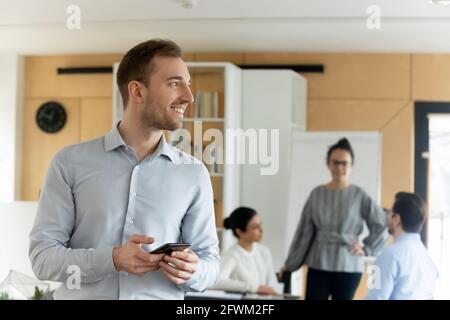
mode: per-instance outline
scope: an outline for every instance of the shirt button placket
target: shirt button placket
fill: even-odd
[[[133,232],[128,228],[132,228],[132,227],[135,223],[135,219],[133,218],[135,214],[136,199],[137,195],[136,189],[137,175],[140,169],[140,165],[136,165],[133,170],[130,183],[130,194],[127,213],[126,219],[128,227],[125,227],[125,229],[129,229],[128,232],[124,232],[124,237],[127,233],[126,237],[130,236]],[[126,242],[129,240],[124,238],[123,241]]]

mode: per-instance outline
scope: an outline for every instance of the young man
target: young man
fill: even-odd
[[[432,299],[438,272],[434,264],[428,254],[427,250],[421,242],[419,233],[424,219],[424,207],[423,202],[418,195],[410,193],[401,192],[396,195],[396,199],[392,210],[388,212],[388,228],[389,232],[394,238],[394,244],[384,250],[384,251],[377,259],[375,264],[378,268],[375,269],[373,288],[369,290],[366,299],[372,300],[376,299],[393,300],[420,299]]]
[[[30,257],[33,269],[39,279],[64,282],[54,295],[58,299],[184,299],[184,291],[202,291],[215,282],[219,267],[219,253],[214,214],[212,189],[208,171],[201,162],[166,143],[162,130],[174,130],[182,126],[183,114],[193,98],[190,88],[190,76],[180,48],[174,42],[156,39],[142,43],[131,49],[122,60],[116,77],[125,107],[122,119],[105,137],[67,147],[57,154],[50,165],[41,196],[36,219],[30,235]],[[166,255],[148,252],[167,242],[191,242],[191,249]]]

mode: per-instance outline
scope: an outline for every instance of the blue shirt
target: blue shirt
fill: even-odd
[[[375,269],[374,280],[373,285],[377,287],[370,290],[365,298],[369,300],[381,299],[386,300],[409,300],[407,299],[421,300],[432,299],[438,272],[427,251],[420,239],[419,233],[406,233],[397,237],[394,244],[385,249],[381,255],[376,260],[375,264],[378,268]]]
[[[203,291],[215,282],[220,265],[217,234],[215,224],[212,187],[208,171],[201,162],[166,143],[163,136],[154,153],[139,162],[137,155],[133,149],[125,144],[116,126],[104,137],[64,148],[52,160],[43,187],[36,218],[30,236],[30,258],[33,269],[39,279],[63,282],[55,294],[56,299],[183,299],[185,291]],[[153,244],[143,246],[144,250],[149,251],[167,242],[189,242],[200,259],[197,270],[188,282],[178,286],[168,280],[161,270],[147,273],[141,277],[115,270],[112,255],[113,247],[126,243],[132,234],[142,234],[156,238]],[[80,289],[76,288],[73,276],[76,276],[76,267],[80,270],[81,280]]]

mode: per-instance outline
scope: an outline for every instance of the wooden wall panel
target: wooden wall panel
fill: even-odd
[[[395,116],[392,120],[386,127],[382,129],[383,138],[382,161],[382,186],[381,195],[382,205],[388,208],[392,206],[395,193],[399,191],[407,191],[412,192],[414,188],[414,122],[413,103],[408,103],[399,114]]]
[[[85,141],[92,139],[97,138],[104,135],[109,132],[112,128],[112,99],[81,99],[80,120],[80,142]]]
[[[112,99],[81,99],[80,114],[80,142],[89,140],[97,138],[103,136],[111,130],[112,126]]]
[[[202,62],[206,61],[208,62],[212,61],[223,62],[230,62],[234,64],[243,64],[244,62],[244,54],[242,53],[226,52],[221,53],[219,52],[216,52],[212,53],[196,53],[195,56],[195,61]]]
[[[80,99],[55,99],[65,107],[67,114],[67,121],[66,125],[60,132],[53,134],[46,133],[39,129],[35,121],[36,112],[42,103],[46,102],[46,99],[26,99],[24,104],[23,125],[24,130],[23,134],[22,151],[23,160],[22,163],[22,187],[21,200],[34,201],[38,200],[39,191],[51,160],[56,153],[65,146],[79,142],[79,111]]]
[[[113,79],[111,74],[91,74],[87,75],[61,75],[59,80],[60,86],[60,97],[91,97],[108,98],[112,97]]]
[[[343,53],[329,54],[276,53],[246,53],[244,61],[247,64],[323,64],[326,71],[322,74],[307,73],[303,74],[308,81],[308,99],[322,98],[345,99],[410,99],[410,56],[406,54],[347,54]]]
[[[100,97],[111,98],[112,94],[112,74],[96,74],[74,75],[57,75],[57,67],[81,67],[104,66],[112,66],[113,63],[120,61],[122,55],[78,55],[74,56],[30,56],[25,58],[25,98],[53,97],[72,97],[76,98],[83,97]]]
[[[415,100],[430,101],[450,101],[450,55],[426,54],[412,54],[413,68],[412,78],[413,90],[413,95]]]
[[[307,117],[307,125],[308,131],[379,131],[404,105],[406,101],[396,100],[308,100]]]

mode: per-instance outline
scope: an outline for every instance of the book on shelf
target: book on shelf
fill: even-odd
[[[215,91],[200,91],[200,90],[195,93],[195,118],[219,118],[219,92]]]
[[[219,116],[219,101],[218,97],[219,93],[216,91],[214,92],[212,92],[212,104],[213,112],[212,116],[215,118],[218,118]]]

